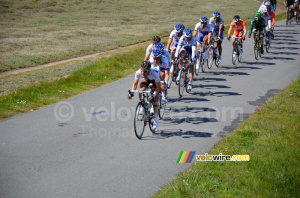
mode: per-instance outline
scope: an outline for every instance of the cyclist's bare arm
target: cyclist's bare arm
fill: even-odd
[[[134,83],[133,83],[131,91],[132,90],[136,90],[138,85],[139,79],[134,79]],[[131,99],[133,97],[130,95],[128,95],[128,99]]]
[[[230,36],[232,31],[232,26],[230,26],[228,32],[228,36]]]
[[[197,32],[198,31],[193,31],[193,35],[196,39]]]
[[[156,82],[156,88],[154,92],[156,95],[156,96],[160,93],[161,89],[161,82]]]
[[[168,43],[166,49],[169,50],[170,49],[172,45],[173,39],[170,39],[169,37]]]
[[[244,25],[243,30],[243,37],[247,36],[246,35],[247,30],[246,25]]]
[[[150,54],[146,53],[144,61],[148,61],[150,58]]]

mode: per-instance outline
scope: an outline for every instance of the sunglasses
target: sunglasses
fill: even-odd
[[[219,20],[221,18],[219,17],[214,17],[215,20]]]
[[[150,70],[140,70],[144,73],[149,73]]]
[[[201,22],[201,24],[207,24],[207,22]]]

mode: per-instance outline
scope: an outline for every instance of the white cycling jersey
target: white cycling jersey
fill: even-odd
[[[152,54],[154,47],[153,43],[152,45],[151,43],[147,48],[146,53],[149,54],[150,54],[150,58],[154,57],[153,56],[153,52]],[[168,50],[164,50],[163,53],[163,55],[169,58],[170,58],[170,54]]]
[[[258,11],[258,12],[262,12],[265,8],[267,11],[267,7],[266,6],[262,4],[259,8]],[[275,12],[273,7],[271,4],[270,7],[271,9],[270,10],[271,12]]]
[[[209,21],[209,23],[212,27],[214,30],[219,30],[221,24],[222,25],[223,25],[224,28],[224,22],[223,18],[220,17],[220,19],[217,23],[214,18],[213,16]]]
[[[269,29],[270,30],[271,30],[272,20],[271,22],[271,17],[268,13],[266,17],[265,17],[262,16],[263,20],[264,19],[266,25]]]
[[[135,79],[140,79],[140,78],[144,79],[153,80],[156,82],[160,82],[161,81],[160,78],[160,73],[155,69],[151,68],[150,71],[150,72],[148,76],[144,78],[141,73],[141,69],[137,70],[135,74]]]
[[[174,38],[175,40],[175,42],[178,43],[180,38],[180,37],[177,36],[176,31],[177,30],[173,30],[170,34],[169,39],[173,40]]]
[[[162,56],[161,61],[161,63],[157,64],[154,63],[154,61],[153,57],[150,58],[151,66],[151,68],[155,68],[157,70],[163,70],[163,71],[170,68],[169,64],[170,60],[168,57],[164,56]]]
[[[192,58],[195,57],[196,51],[196,45],[197,45],[195,37],[193,35],[189,41],[187,41],[185,36],[182,36],[179,41],[175,54],[176,59],[177,58],[179,54],[181,48],[184,47],[191,47],[192,49]]]
[[[208,23],[205,28],[203,28],[201,27],[201,23],[200,22],[196,24],[194,31],[198,31],[202,33],[207,33],[212,32],[212,26]]]

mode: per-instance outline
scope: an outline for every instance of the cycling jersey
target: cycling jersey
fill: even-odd
[[[249,32],[250,35],[252,33],[254,29],[257,30],[261,31],[260,33],[266,34],[265,33],[265,22],[262,18],[258,21],[256,21],[256,17],[255,17],[251,20],[251,24]]]
[[[215,20],[213,16],[209,21],[209,23],[212,27],[213,31],[219,31],[220,24],[221,25],[223,25],[222,32],[224,29],[224,22],[223,18],[219,18],[221,19],[217,22]]]
[[[179,43],[178,42],[180,38],[180,37],[177,36],[176,30],[173,30],[170,35],[169,38],[170,39],[172,40],[175,39],[175,43]]]
[[[239,20],[237,23],[233,22],[230,24],[231,28],[234,29],[234,33],[233,35],[237,37],[238,37],[241,31],[243,34],[244,37],[246,33],[247,32],[243,32],[245,26],[246,26],[244,21],[243,20]],[[231,36],[231,32],[228,32],[228,36]]]
[[[268,13],[266,16],[267,17],[263,17],[262,15],[263,20],[264,18],[265,24],[269,29],[270,31],[271,25],[271,17]]]
[[[150,54],[150,58],[154,57],[153,56],[152,52],[154,48],[153,44],[150,44],[147,48],[146,53],[149,54]],[[168,50],[164,50],[162,55],[168,57],[166,58],[170,58],[170,54]]]
[[[189,41],[187,41],[185,36],[182,36],[179,41],[178,44],[175,54],[176,59],[177,58],[179,54],[181,48],[183,48],[186,52],[187,50],[191,52],[193,53],[189,55],[192,55],[192,57],[195,57],[196,53],[196,40],[194,36],[193,35]]]
[[[200,22],[196,24],[194,31],[199,31],[200,34],[200,32],[203,33],[207,33],[212,32],[212,28],[210,24],[209,23],[205,25],[207,26],[204,28],[201,27],[201,23]]]
[[[221,17],[220,19],[217,23],[214,18],[215,17],[212,17],[209,22],[210,26],[211,25],[213,29],[213,37],[217,36],[219,35],[219,31],[220,25],[223,25],[223,27],[221,31],[220,40],[223,41],[224,35],[224,21]]]
[[[294,4],[295,1],[293,0],[286,0],[286,6],[287,8]]]
[[[155,69],[151,68],[148,76],[147,77],[143,77],[141,73],[141,69],[138,70],[135,74],[135,79],[139,79],[142,78],[144,80],[152,80],[156,82],[160,82],[161,81],[160,77],[160,73]]]
[[[163,56],[162,55],[161,62],[159,64],[155,64],[154,60],[153,59],[149,62],[151,62],[151,68],[153,68],[157,70],[163,71],[168,70],[170,69],[169,64],[169,59],[167,57]]]

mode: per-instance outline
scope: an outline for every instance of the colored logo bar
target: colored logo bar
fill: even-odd
[[[186,157],[185,163],[191,163],[195,154],[195,151],[189,151],[189,152],[187,151],[181,151],[178,158],[176,163],[183,163],[186,155],[187,153],[188,152],[187,159]]]

